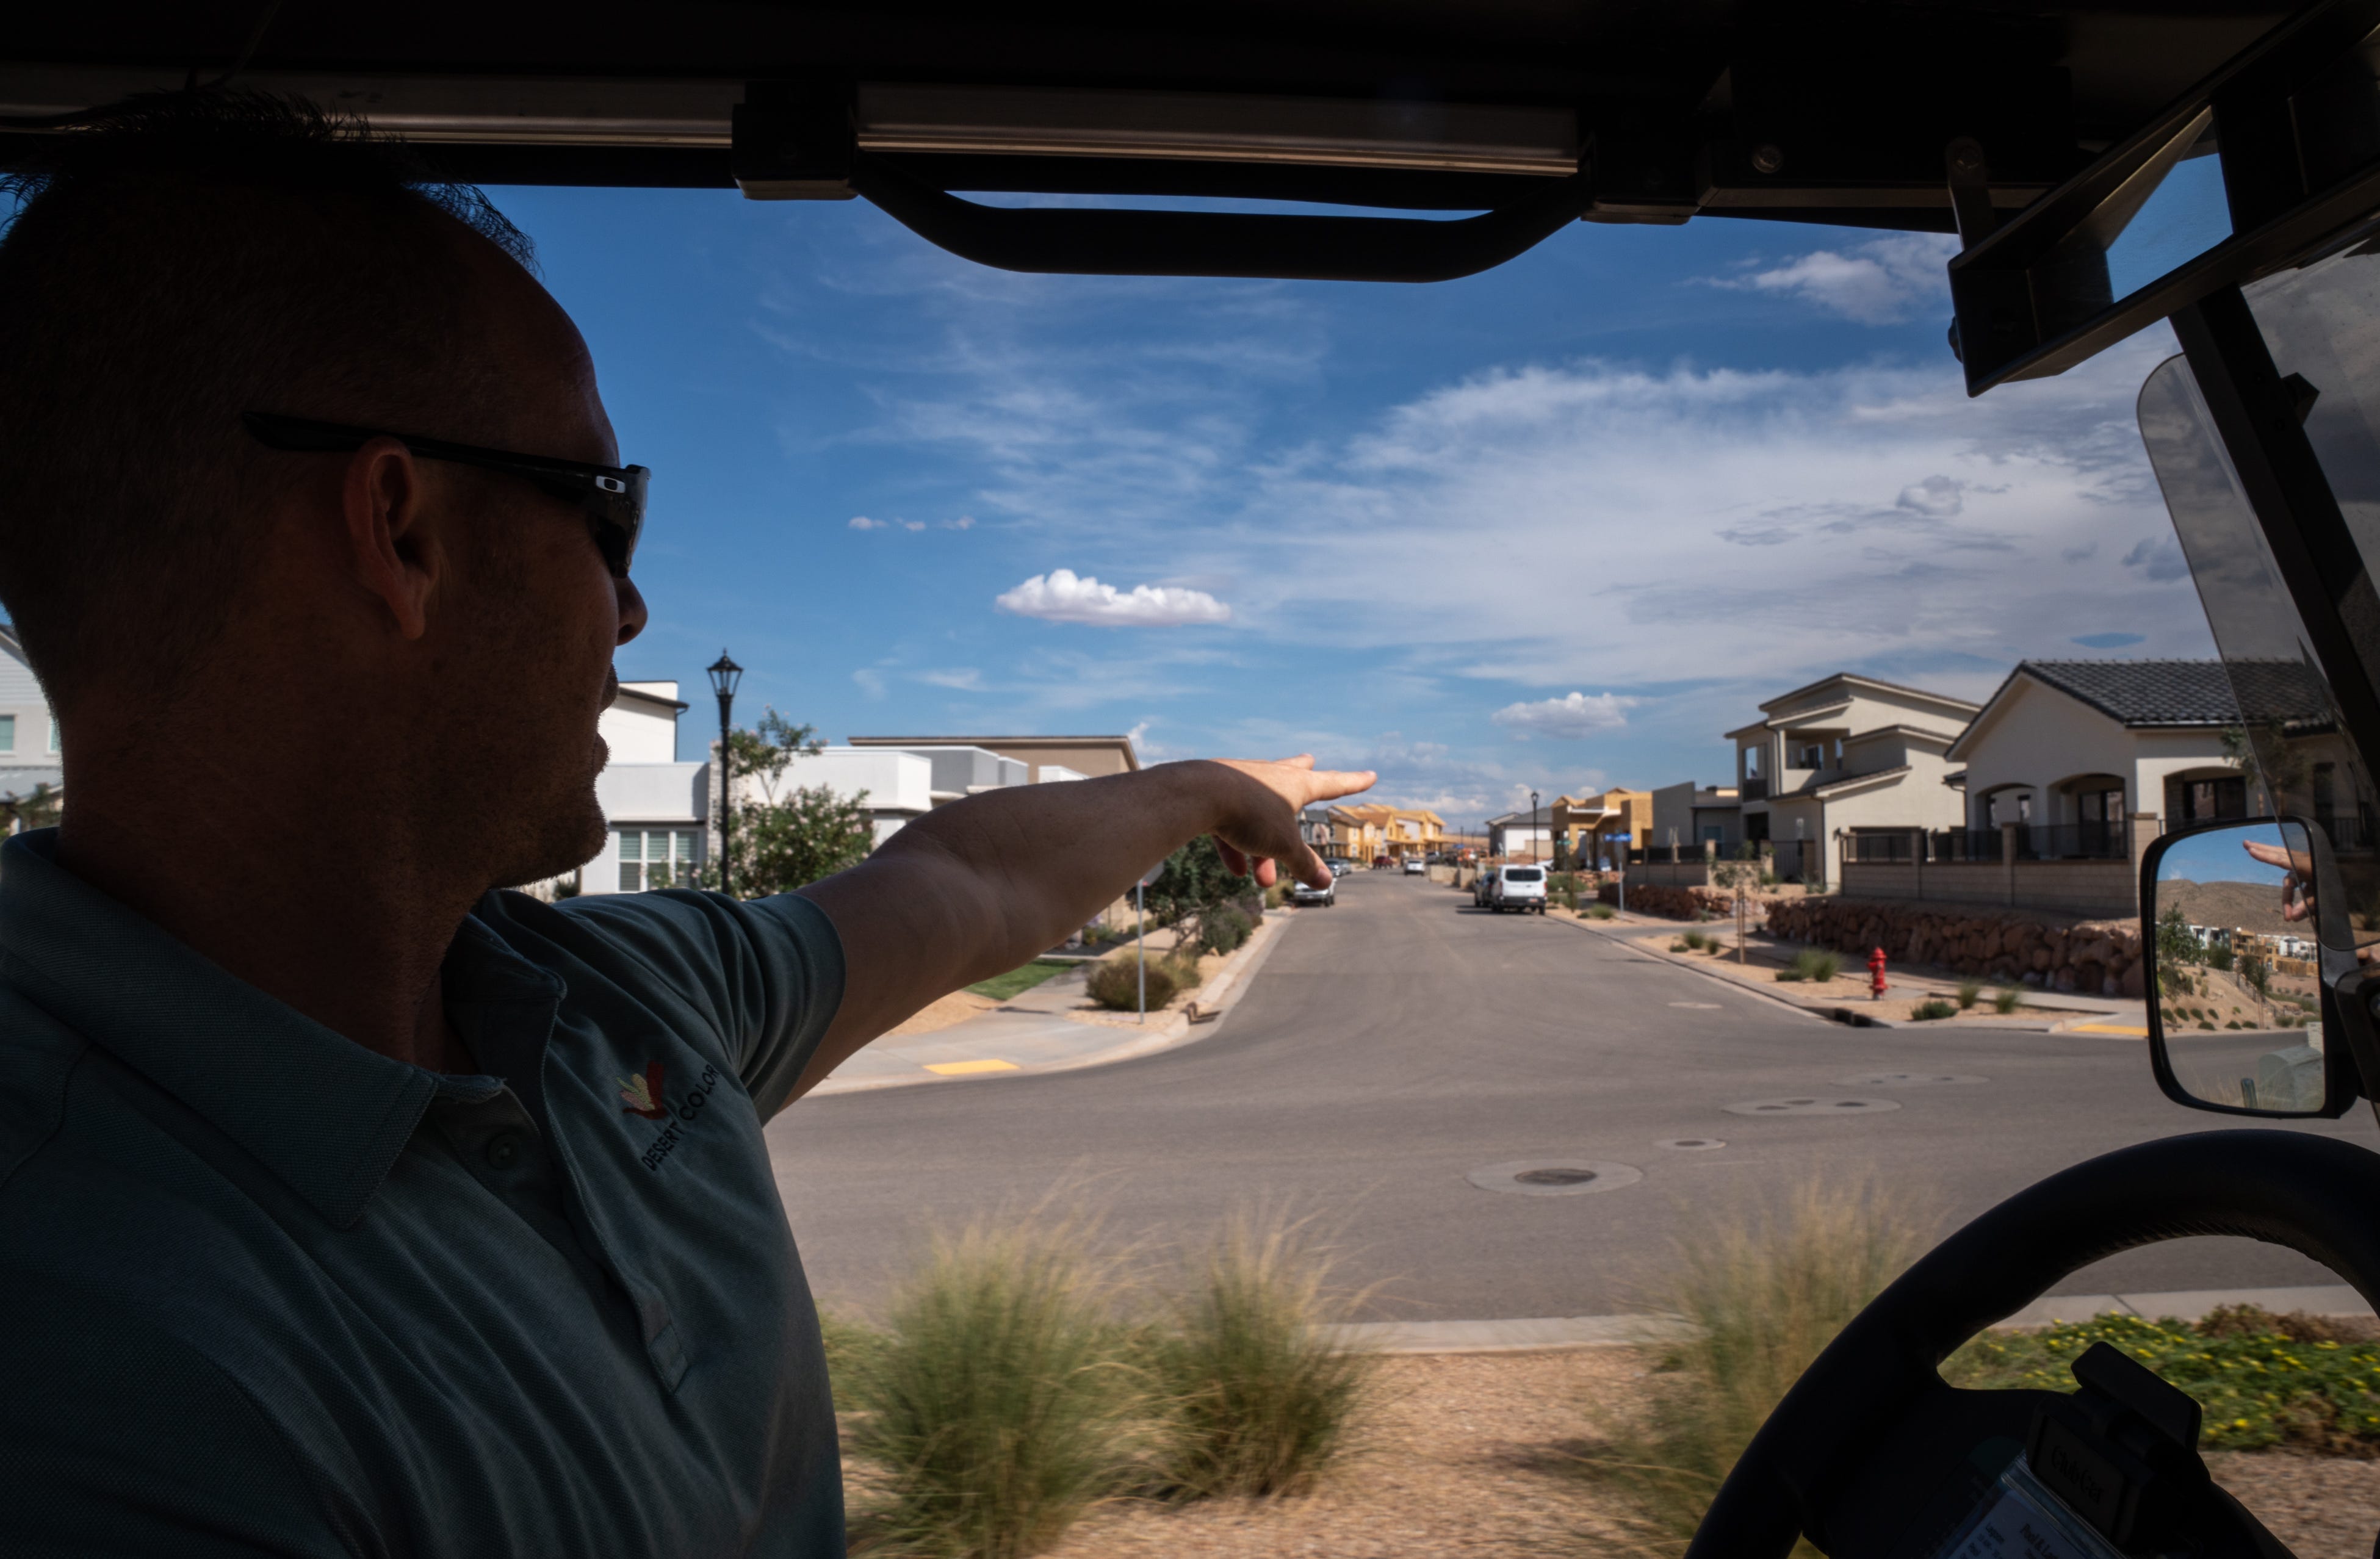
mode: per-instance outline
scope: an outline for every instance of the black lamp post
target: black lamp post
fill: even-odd
[[[744,671],[723,650],[721,659],[707,670],[711,687],[718,699],[720,713],[720,810],[721,851],[719,865],[720,890],[724,894],[731,892],[730,876],[732,813],[730,782],[730,742],[732,702]]]
[[[1530,792],[1531,803],[1530,849],[1533,861],[1537,858],[1537,851],[1543,836],[1538,822],[1539,792],[1534,789]]]

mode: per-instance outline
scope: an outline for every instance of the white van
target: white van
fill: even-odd
[[[1548,905],[1546,870],[1543,866],[1506,864],[1497,868],[1489,900],[1490,907],[1500,913],[1508,909],[1544,913]]]

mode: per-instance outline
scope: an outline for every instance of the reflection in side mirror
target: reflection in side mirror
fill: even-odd
[[[2177,1101],[2210,1108],[2273,1115],[2328,1114],[2328,1070],[2321,1017],[2321,967],[2315,911],[2325,885],[2316,881],[2316,854],[2303,823],[2265,818],[2193,830],[2158,840],[2143,888],[2143,922],[2150,949],[2148,997],[2151,1039],[2159,1082]]]

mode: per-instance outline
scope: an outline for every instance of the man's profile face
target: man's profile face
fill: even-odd
[[[617,690],[612,656],[645,625],[645,609],[636,586],[611,574],[579,508],[527,482],[448,467],[424,473],[468,513],[464,567],[443,632],[451,659],[438,669],[453,678],[460,746],[452,780],[455,804],[486,809],[480,820],[493,868],[491,886],[508,886],[567,873],[601,851],[607,831],[593,785],[609,755],[596,726]],[[475,311],[487,324],[485,366],[495,387],[488,427],[457,435],[490,446],[613,465],[619,456],[585,344],[561,308],[515,263],[474,238]]]

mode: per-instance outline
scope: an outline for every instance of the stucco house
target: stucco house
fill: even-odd
[[[1135,771],[1142,767],[1129,735],[1054,736],[853,736],[848,743],[855,748],[895,748],[918,752],[935,748],[977,748],[1026,766],[1026,782],[1034,783],[1099,777]]]
[[[1566,859],[1597,867],[1623,865],[1631,850],[1642,850],[1652,829],[1654,792],[1613,788],[1582,796],[1560,795],[1551,805],[1554,837],[1562,846]]]
[[[711,790],[710,764],[677,760],[676,719],[686,708],[674,681],[623,682],[613,703],[599,719],[599,731],[610,748],[610,760],[597,780],[597,794],[611,828],[604,852],[579,869],[577,881],[579,892],[598,894],[689,885],[707,854],[705,836]]]
[[[1815,886],[1840,882],[1844,842],[1860,828],[1960,828],[1964,809],[1958,796],[1941,782],[1950,769],[1947,751],[1978,712],[1978,706],[1949,695],[1842,672],[1762,703],[1762,719],[1725,734],[1737,745],[1737,787],[1743,840],[1770,842],[1779,876]]]
[[[1525,809],[1487,819],[1485,826],[1488,838],[1488,853],[1510,860],[1551,862],[1556,836],[1553,808],[1541,804],[1534,813]]]
[[[40,786],[58,792],[63,780],[59,730],[47,699],[26,658],[13,627],[0,622],[0,808],[6,808],[6,830],[13,832],[23,825],[15,806],[32,796]]]
[[[1637,848],[1664,852],[1673,849],[1682,854],[1701,854],[1705,845],[1716,846],[1721,855],[1732,854],[1742,840],[1742,811],[1737,789],[1724,786],[1701,787],[1689,780],[1650,792],[1650,832]]]
[[[2026,848],[2035,856],[2115,859],[2130,854],[2129,816],[2156,816],[2169,827],[2251,814],[2245,778],[2226,753],[2221,733],[2239,720],[2234,694],[2222,661],[2178,660],[2028,660],[2018,664],[1948,752],[1956,768],[1946,779],[1962,793],[1967,828],[1980,831],[2010,822],[2025,825]]]

